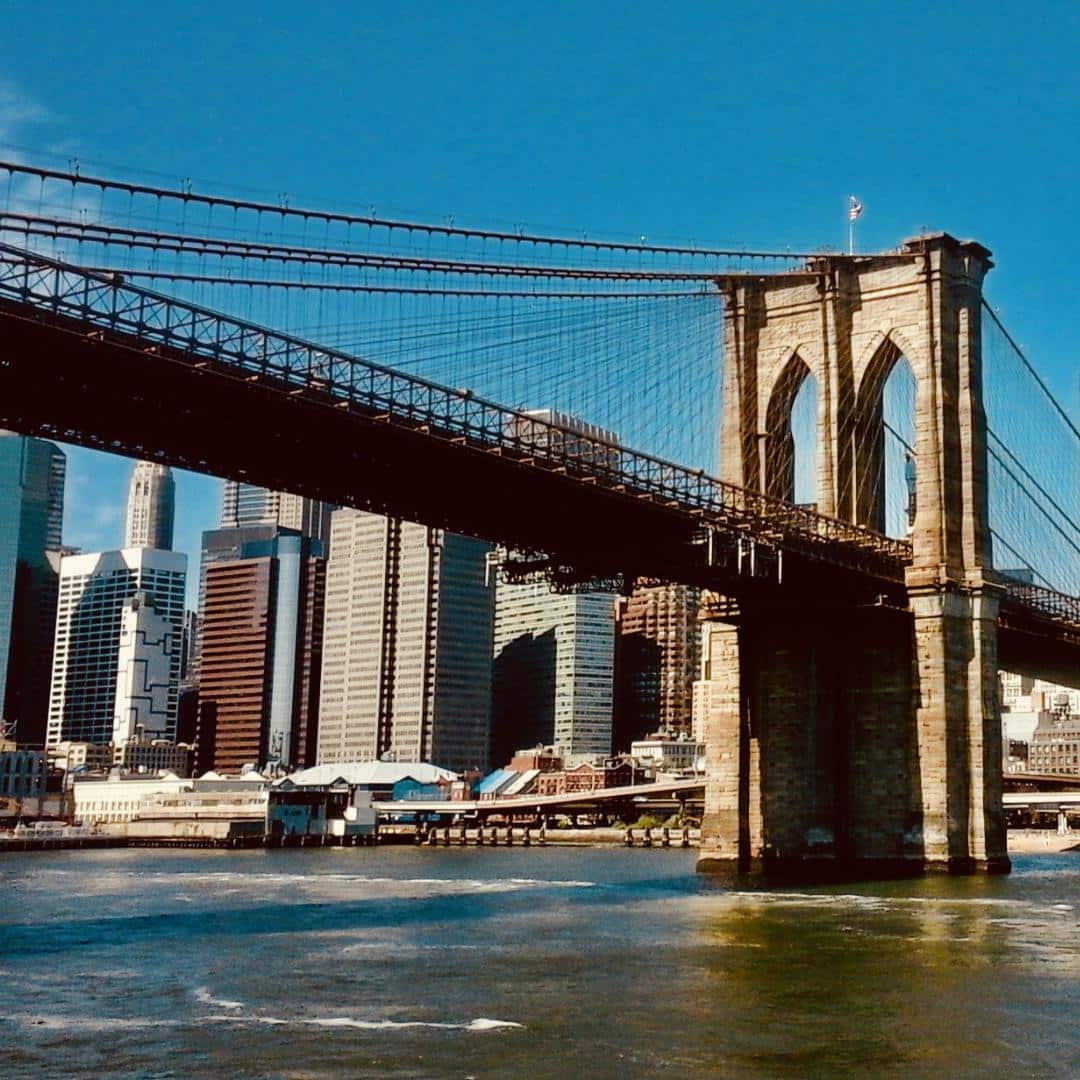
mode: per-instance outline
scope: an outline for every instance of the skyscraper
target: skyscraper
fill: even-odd
[[[176,674],[177,666],[173,661],[173,651],[182,650],[181,637],[172,621],[156,610],[153,597],[147,591],[140,591],[122,604],[117,656],[117,678],[112,743],[119,748],[136,737],[148,739],[167,739],[175,734],[177,690]]]
[[[573,765],[611,752],[614,651],[614,596],[603,592],[558,593],[545,581],[512,583],[498,579],[495,610],[492,756],[497,765],[506,762],[515,749],[537,744],[554,745],[562,757]],[[571,456],[593,466],[613,464],[619,455],[617,434],[565,413],[542,408],[511,420],[506,433],[543,452]]]
[[[621,598],[618,607],[616,647],[616,683],[613,737],[616,750],[628,750],[632,741],[658,731],[690,735],[692,727],[693,684],[700,674],[700,632],[697,618],[699,591],[684,585],[663,585],[637,588],[629,597]]]
[[[217,533],[240,529],[281,527],[318,542],[316,546],[305,548],[305,557],[324,557],[328,546],[330,515],[334,508],[328,504],[290,493],[274,491],[259,486],[233,480],[226,480],[223,489],[220,529],[205,532],[199,581],[197,630],[188,658],[188,681],[194,687],[201,681],[201,655],[204,635],[201,620],[205,605],[206,569],[215,559],[239,557],[228,553],[229,544],[216,541],[211,549],[207,549],[206,540]],[[257,534],[245,534],[249,539],[258,535],[265,540],[274,534],[265,532]]]
[[[286,492],[273,491],[262,487],[228,479],[224,484],[221,521],[221,528],[234,528],[252,525],[278,525],[326,543],[329,539],[330,515],[335,507],[316,500]]]
[[[318,745],[318,763],[374,760],[392,754],[398,761],[428,761],[455,770],[486,769],[489,759],[492,627],[492,590],[487,577],[488,544],[449,532],[346,508],[333,513],[327,577]]]
[[[324,576],[321,542],[272,524],[209,531],[203,535],[203,601],[199,629],[201,640],[197,741],[199,767],[233,774],[248,764],[262,767],[271,762],[298,768],[312,763],[318,706]]]
[[[571,414],[549,409],[529,410],[512,419],[507,426],[506,434],[540,450],[570,456],[588,464],[612,465],[617,463],[619,452],[618,436],[613,432],[589,423]]]
[[[511,583],[500,580],[496,587],[494,645],[494,673],[492,754],[495,764],[505,763],[516,749],[537,744],[553,745],[566,762],[574,764],[611,753],[615,621],[613,595],[599,592],[556,593],[546,581]]]
[[[51,670],[66,465],[66,455],[51,442],[0,431],[0,717],[14,726],[15,737],[24,744],[39,744],[44,742]]]
[[[175,502],[175,483],[170,466],[140,460],[135,465],[130,482],[126,513],[124,548],[146,547],[161,550],[171,550],[173,541]]]
[[[187,558],[182,553],[146,548],[130,548],[117,551],[63,556],[60,562],[60,579],[46,745],[52,746],[63,740],[84,741],[104,746],[112,741],[116,722],[118,678],[122,628],[130,600],[143,592],[156,615],[165,620],[170,628],[169,679],[164,715],[154,720],[156,730],[173,739],[175,731]]]

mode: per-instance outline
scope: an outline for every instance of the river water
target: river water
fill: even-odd
[[[1080,1076],[1080,854],[1018,857],[1010,878],[921,879],[877,885],[735,890],[693,873],[693,851],[586,849],[381,849],[190,852],[133,849],[3,856],[0,868],[0,1076],[14,1077],[575,1077],[998,1076]]]

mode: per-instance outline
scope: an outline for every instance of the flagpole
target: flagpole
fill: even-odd
[[[848,255],[854,255],[854,218],[852,212],[852,208],[854,201],[854,196],[849,196],[848,212],[849,226],[849,246]]]

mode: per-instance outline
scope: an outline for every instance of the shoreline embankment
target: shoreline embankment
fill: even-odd
[[[1064,834],[1060,834],[1054,829],[1009,829],[1007,842],[1009,854],[1038,854],[1042,853],[1053,854],[1068,852],[1080,853],[1080,831],[1072,830]]]

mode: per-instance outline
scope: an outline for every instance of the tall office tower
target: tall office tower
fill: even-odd
[[[601,592],[556,593],[546,582],[508,583],[500,579],[496,587],[492,757],[497,765],[507,761],[516,749],[537,744],[553,745],[571,765],[611,753],[614,649],[614,596]],[[600,466],[618,463],[618,435],[567,413],[541,408],[511,420],[506,433],[541,451]]]
[[[517,748],[541,744],[550,745],[571,765],[611,753],[614,650],[614,596],[598,592],[557,593],[545,582],[508,583],[498,580],[495,609],[492,753],[495,765],[505,763]]]
[[[617,612],[616,675],[613,739],[616,750],[628,750],[633,741],[660,730],[676,734],[692,734],[693,682],[699,677],[700,655],[700,631],[697,617],[700,595],[698,590],[680,584],[636,588],[630,596],[620,599]]]
[[[209,531],[203,535],[204,608],[200,620],[201,650],[198,710],[198,768],[237,774],[244,765],[298,767],[308,766],[317,722],[323,575],[320,543],[291,530],[266,525]]]
[[[322,679],[317,757],[320,763],[375,760],[392,754],[398,761],[429,761],[453,770],[486,769],[489,761],[492,643],[492,592],[487,573],[488,543],[350,508],[333,513],[327,577]]]
[[[0,431],[0,718],[13,726],[15,739],[29,746],[44,743],[51,673],[66,464],[65,454],[51,442]]]
[[[131,477],[127,504],[124,548],[146,547],[161,550],[171,550],[173,541],[175,504],[175,483],[170,466],[140,460],[135,466]]]
[[[617,464],[619,448],[618,438],[615,433],[584,421],[574,415],[550,409],[529,410],[510,421],[506,433],[538,449],[566,455],[590,464]]]
[[[298,600],[299,625],[297,634],[298,666],[293,738],[293,765],[298,769],[316,764],[323,653],[327,561],[322,553],[324,544],[311,542],[320,554],[308,558],[304,564],[301,594]]]
[[[315,500],[285,492],[272,491],[266,488],[233,480],[225,480],[223,491],[220,530],[231,530],[258,526],[267,527],[276,526],[299,533],[321,543],[321,549],[312,549],[313,554],[325,554],[328,545],[330,515],[335,507]],[[200,682],[202,632],[199,626],[189,657],[189,682],[194,686]],[[205,570],[208,564],[208,554],[204,546],[198,593],[198,606],[200,618],[204,608],[205,598]],[[211,551],[210,560],[217,556]]]
[[[196,611],[185,610],[183,622],[181,652],[181,683],[191,685],[193,673],[193,659],[195,652],[199,629],[199,617]]]
[[[221,521],[221,528],[234,528],[252,525],[278,525],[326,543],[329,539],[330,517],[334,507],[322,502],[291,493],[274,491],[258,486],[227,479],[224,486]]]
[[[64,740],[89,742],[100,746],[112,742],[116,712],[121,633],[126,605],[138,594],[145,593],[156,614],[168,623],[172,637],[169,647],[169,683],[165,716],[158,728],[166,738],[174,738],[176,719],[187,559],[185,554],[148,548],[131,548],[118,551],[64,556],[60,562],[60,580],[46,745],[53,746]]]
[[[119,748],[134,738],[166,739],[175,734],[176,709],[178,690],[178,666],[173,661],[173,652],[181,648],[181,637],[176,632],[175,624],[155,609],[155,602],[150,593],[140,590],[122,604],[117,657],[117,674],[112,744]]]

